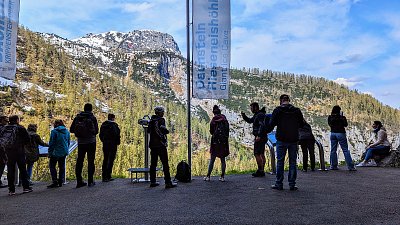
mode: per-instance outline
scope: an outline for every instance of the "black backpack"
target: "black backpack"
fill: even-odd
[[[95,133],[95,126],[93,121],[91,117],[78,115],[77,118],[75,125],[74,133],[76,137],[81,138],[87,138],[93,136]]]
[[[229,123],[225,120],[220,122],[219,121],[216,125],[216,128],[212,136],[212,144],[224,144],[228,143],[229,135]]]
[[[6,151],[9,149],[11,149],[15,146],[16,146],[17,141],[17,137],[18,127],[15,125],[7,125],[1,130],[0,137],[0,143],[2,148]]]
[[[191,181],[191,170],[189,165],[183,159],[177,166],[177,172],[175,178],[177,180],[180,182],[184,182],[186,183]]]

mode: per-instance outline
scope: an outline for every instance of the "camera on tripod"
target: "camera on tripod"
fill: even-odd
[[[150,118],[149,115],[145,115],[144,117],[143,115],[143,118],[138,120],[138,124],[144,126],[142,127],[146,127],[148,126],[150,122]]]

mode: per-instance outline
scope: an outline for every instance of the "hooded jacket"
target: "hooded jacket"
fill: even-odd
[[[169,131],[166,127],[165,119],[164,118],[157,115],[152,115],[149,125],[149,130],[150,136],[149,147],[154,149],[157,148],[167,147],[167,135]]]
[[[328,123],[331,129],[331,132],[334,133],[346,133],[345,128],[346,126],[347,128],[348,124],[346,117],[341,115],[334,114],[328,116]]]
[[[115,145],[119,145],[120,143],[120,130],[117,123],[113,121],[109,120],[103,122],[100,128],[100,136],[99,134],[100,139],[104,144]]]
[[[49,146],[48,144],[43,142],[43,141],[38,134],[34,131],[28,131],[29,137],[30,137],[30,141],[26,146],[25,144],[25,149],[26,161],[29,162],[36,162],[39,158],[39,150],[38,145],[47,147]]]
[[[295,107],[290,104],[283,104],[283,105],[276,107],[273,112],[270,121],[269,126],[267,126],[267,133],[269,133],[273,130],[275,126],[277,127],[276,132],[276,140],[288,143],[293,143],[299,141],[299,128],[304,126],[304,120],[303,115],[299,108]]]
[[[211,155],[214,156],[221,158],[225,157],[229,155],[229,143],[221,143],[215,144],[217,143],[211,143],[210,150]],[[228,123],[227,119],[226,119],[225,115],[221,114],[216,114],[212,119],[210,123],[210,134],[213,135],[217,128],[217,124],[220,123],[224,122]]]
[[[94,126],[94,130],[92,134],[88,134],[91,136],[87,137],[77,137],[78,141],[78,144],[89,144],[96,143],[96,136],[99,132],[98,123],[96,117],[92,114],[94,113],[90,112],[85,111],[80,113],[74,118],[72,125],[71,123],[70,131],[71,133],[75,133],[76,129],[75,128],[77,121],[79,117],[83,117],[90,118],[92,121]]]
[[[262,133],[262,128],[264,124],[264,120],[266,116],[266,111],[264,106],[263,108],[253,115],[254,116],[250,118],[245,115],[243,115],[243,119],[248,123],[254,124],[253,125],[253,129],[252,134],[256,137],[261,137],[265,136],[263,132]]]
[[[69,152],[70,138],[70,133],[66,128],[65,126],[59,126],[54,129],[51,132],[48,151],[49,157],[54,157],[58,158],[67,156]]]

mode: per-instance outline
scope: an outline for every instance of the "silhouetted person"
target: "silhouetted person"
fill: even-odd
[[[224,178],[226,167],[226,162],[225,158],[229,155],[229,124],[225,116],[226,115],[221,114],[221,111],[217,105],[214,105],[213,110],[214,116],[210,123],[210,133],[212,136],[211,141],[210,152],[211,158],[209,164],[207,176],[203,178],[206,181],[210,181],[210,176],[213,169],[214,164],[216,157],[220,158],[221,162],[221,175],[219,181],[225,182],[225,178]]]
[[[104,157],[102,167],[102,182],[108,182],[114,180],[111,175],[112,175],[112,170],[115,158],[116,158],[117,148],[120,143],[120,130],[117,123],[115,121],[115,114],[108,114],[108,120],[102,123],[100,130],[100,139],[103,144],[103,151]]]
[[[288,152],[289,156],[289,171],[288,178],[290,190],[297,190],[296,182],[297,174],[297,154],[299,135],[299,128],[304,126],[304,120],[303,115],[299,108],[295,107],[290,104],[290,99],[288,95],[284,94],[280,96],[280,106],[276,107],[273,112],[269,125],[267,127],[267,133],[271,132],[275,126],[277,127],[276,131],[276,135],[277,143],[276,141],[277,164],[276,181],[274,185],[272,185],[272,189],[283,190],[284,171],[284,167],[286,152]]]
[[[37,132],[37,125],[35,124],[29,124],[27,130],[30,138],[30,142],[25,146],[26,161],[26,165],[28,177],[31,186],[33,184],[31,181],[32,172],[34,164],[39,158],[39,145],[41,146],[45,146],[45,147],[49,146],[48,144],[44,142],[36,132]]]
[[[52,184],[46,187],[51,188],[61,187],[65,180],[65,163],[66,157],[69,153],[70,139],[70,133],[65,126],[62,120],[55,120],[54,124],[54,128],[51,132],[48,152],[50,160],[49,167],[52,179]],[[59,175],[57,179],[57,175],[56,164],[58,164],[59,170]]]
[[[72,124],[70,128],[70,132],[74,133],[78,140],[78,156],[76,164],[76,174],[77,184],[76,189],[87,185],[87,183],[83,181],[82,174],[83,165],[86,153],[88,158],[87,160],[88,164],[88,182],[89,187],[96,185],[93,178],[95,170],[95,164],[96,140],[96,136],[99,132],[97,119],[92,112],[92,105],[88,102],[84,107],[84,111],[78,114],[74,119]]]
[[[6,153],[4,148],[5,147],[0,144],[0,188],[5,188],[9,186],[3,184],[1,178],[2,178],[5,167],[5,166],[7,163],[7,158]],[[8,117],[6,116],[0,116],[0,136],[4,126],[6,126],[8,123]]]
[[[17,164],[19,169],[23,188],[23,193],[27,193],[32,192],[32,188],[29,187],[29,183],[26,168],[25,152],[24,147],[29,141],[29,135],[27,131],[23,126],[19,125],[20,119],[18,115],[14,115],[9,117],[9,124],[4,127],[1,137],[3,144],[5,143],[6,147],[5,148],[8,160],[7,163],[8,172],[7,175],[9,191],[9,195],[15,195],[15,170]]]
[[[150,183],[151,181],[150,187],[155,187],[160,184],[156,181],[156,170],[158,158],[159,157],[162,163],[163,167],[164,176],[165,184],[165,188],[171,188],[176,187],[176,184],[172,183],[170,175],[169,165],[168,161],[167,142],[167,135],[169,132],[166,126],[165,119],[163,118],[164,114],[164,108],[160,106],[155,108],[155,115],[152,115],[149,125],[150,138],[149,145],[151,152],[150,178]]]
[[[332,108],[331,116],[330,114],[328,118],[328,123],[331,129],[330,140],[331,144],[330,161],[330,170],[338,170],[338,161],[337,148],[339,143],[342,149],[349,172],[350,171],[354,171],[356,170],[354,166],[350,152],[348,146],[347,138],[345,128],[349,125],[346,118],[341,111],[341,107],[337,105]]]
[[[250,104],[251,110],[251,111],[254,115],[250,118],[246,116],[245,112],[241,112],[241,114],[244,120],[248,123],[254,124],[253,125],[253,129],[252,133],[254,136],[254,156],[255,156],[258,168],[256,172],[252,174],[252,176],[257,177],[261,177],[265,176],[265,172],[264,170],[266,161],[265,156],[265,145],[267,140],[267,136],[263,133],[262,129],[266,115],[265,116],[266,112],[264,107],[260,110],[258,102],[254,102]]]
[[[299,128],[299,145],[301,146],[303,158],[303,171],[307,173],[308,167],[308,154],[310,157],[311,171],[315,171],[315,138],[312,132],[312,129],[310,125],[305,120],[304,122],[304,126]]]

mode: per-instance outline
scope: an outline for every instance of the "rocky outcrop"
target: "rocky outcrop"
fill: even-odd
[[[400,168],[400,146],[396,149],[391,151],[389,155],[383,159],[381,161],[379,165],[379,166],[384,167],[395,167]]]

